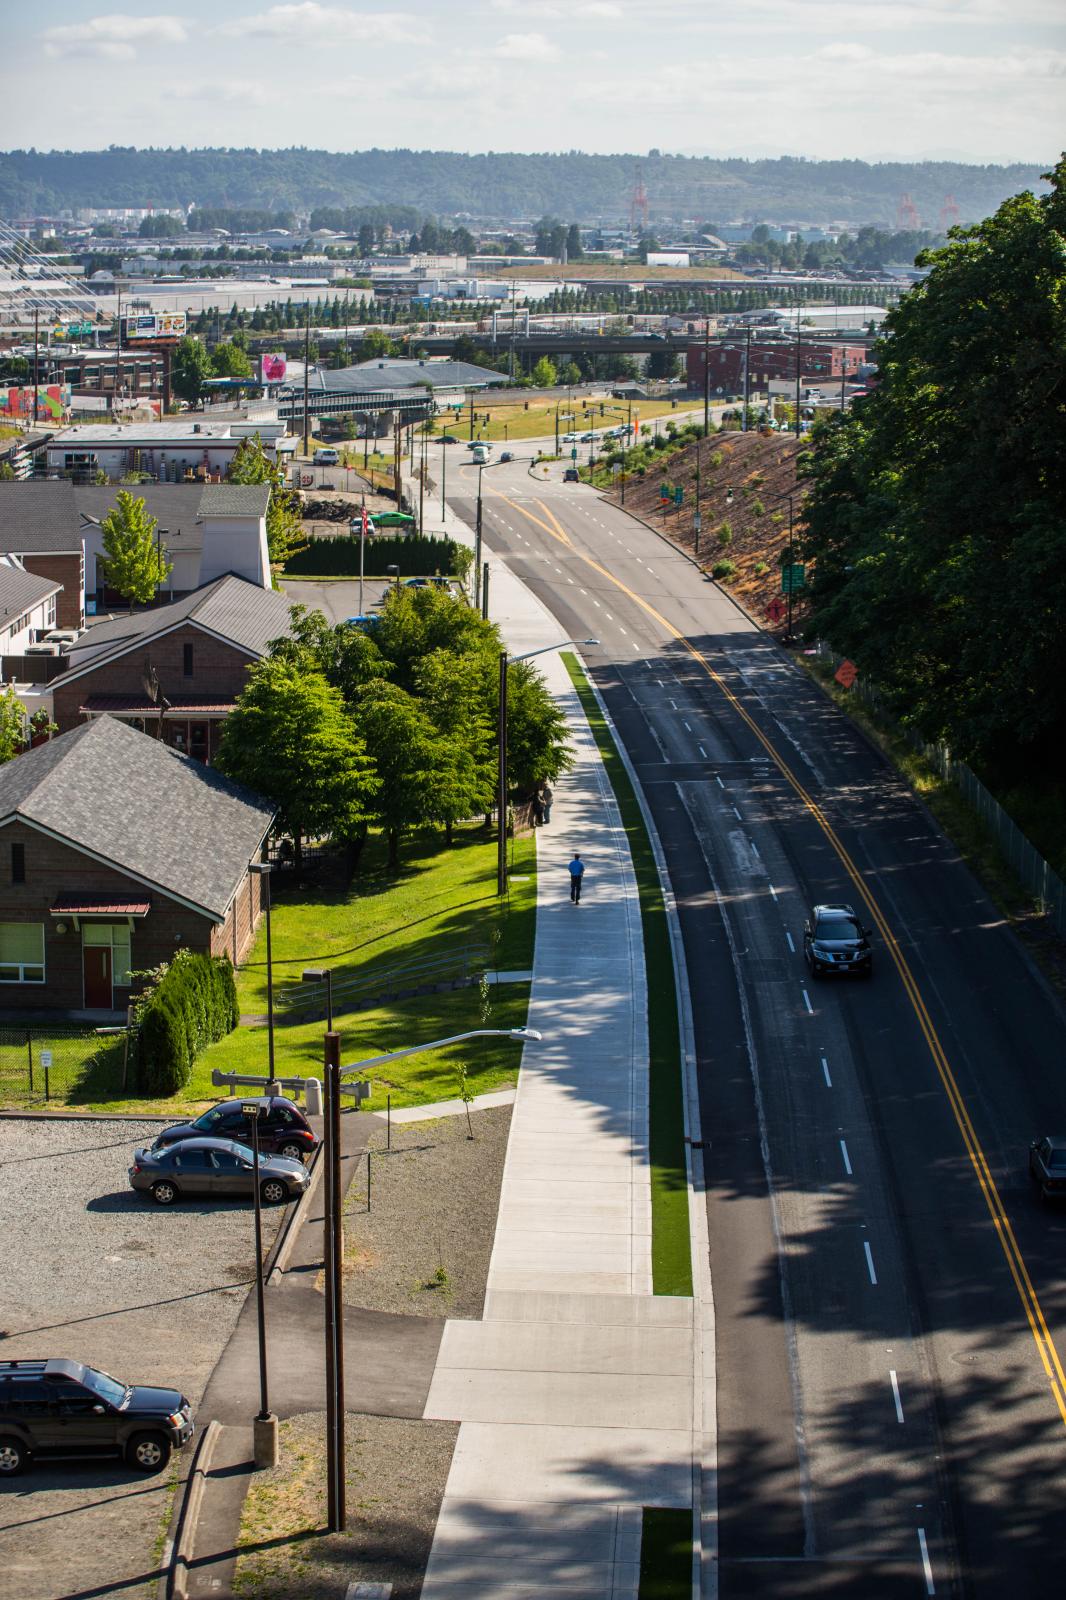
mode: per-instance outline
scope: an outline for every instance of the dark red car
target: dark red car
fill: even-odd
[[[1030,1144],[1029,1167],[1030,1175],[1044,1199],[1057,1198],[1066,1199],[1066,1138],[1059,1136],[1046,1136]]]
[[[194,1120],[166,1128],[155,1139],[151,1149],[159,1150],[185,1139],[209,1136],[230,1140],[251,1147],[252,1139],[251,1120],[242,1108],[254,1104],[259,1107],[258,1126],[260,1149],[265,1153],[274,1153],[306,1162],[317,1148],[319,1140],[300,1108],[288,1099],[277,1096],[250,1096],[245,1099],[225,1101],[213,1107]]]

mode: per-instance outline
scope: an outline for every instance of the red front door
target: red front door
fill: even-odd
[[[102,1009],[111,1010],[113,1006],[112,985],[112,952],[110,946],[87,946],[83,946],[84,1002],[86,1009]]]

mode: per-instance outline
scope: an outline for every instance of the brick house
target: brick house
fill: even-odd
[[[102,715],[116,717],[142,731],[158,732],[161,724],[163,742],[208,763],[216,755],[222,724],[246,683],[248,669],[265,655],[270,641],[289,633],[291,603],[281,592],[263,588],[234,576],[225,576],[172,604],[95,625],[67,654],[68,668],[51,683],[53,717],[61,733]]]
[[[18,557],[26,571],[62,586],[57,605],[56,626],[63,628],[81,628],[85,619],[85,556],[73,484],[56,482],[27,483],[0,482],[0,552]]]
[[[248,865],[259,858],[275,812],[266,800],[114,719],[103,717],[56,738],[0,767],[0,1010],[123,1011],[131,994],[130,972],[156,967],[181,947],[240,960],[251,943],[260,911],[259,881]]]

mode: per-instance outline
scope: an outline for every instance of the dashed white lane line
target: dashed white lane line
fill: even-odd
[[[813,1015],[813,1009],[808,992],[805,989],[801,991],[806,1009],[809,1014]]]
[[[719,786],[724,789],[724,785],[723,781],[720,776],[716,774],[715,776],[715,780]]]
[[[662,679],[656,679],[656,683],[658,687],[665,687]]]
[[[821,1057],[821,1063],[827,1087],[832,1088],[832,1082],[827,1058]]]
[[[669,702],[671,709],[676,710],[678,709],[677,705],[675,701],[671,699]]]
[[[854,1175],[845,1139],[841,1139],[839,1143],[846,1174],[850,1176]]]
[[[683,719],[683,725],[686,731],[691,732],[691,727],[689,723]]]
[[[619,630],[623,636],[628,637],[627,631],[619,624]]]
[[[919,1527],[917,1532],[926,1588],[927,1595],[931,1596],[935,1594],[935,1587],[924,1527]]]
[[[593,603],[597,608],[601,608],[600,602],[594,599],[593,598]]]
[[[873,1259],[871,1247],[868,1241],[864,1241],[864,1251],[866,1259],[870,1281],[873,1286],[877,1285],[878,1281]]]
[[[790,952],[794,954],[795,952],[795,947],[791,933],[787,930],[785,930],[785,936]]]
[[[605,611],[605,617],[610,621],[614,620],[611,613]]]
[[[707,753],[705,749],[702,745],[698,745],[698,749],[700,754],[703,759],[707,759]]]
[[[743,821],[741,814],[737,808],[734,805],[732,808],[734,814],[739,821]]]
[[[778,898],[776,889],[771,883],[768,888],[771,895],[775,902],[776,902]]]
[[[895,1369],[890,1369],[890,1378],[894,1402],[898,1423],[902,1425],[905,1421],[897,1375]]]
[[[758,848],[754,840],[749,841],[751,851],[754,856],[758,857],[759,853]]]

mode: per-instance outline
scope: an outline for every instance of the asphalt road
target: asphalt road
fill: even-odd
[[[881,758],[791,660],[662,539],[583,486],[535,482],[521,466],[485,479],[484,534],[489,558],[506,561],[575,637],[593,633],[603,645],[583,652],[636,767],[662,838],[683,927],[697,1042],[718,1347],[722,1596],[1043,1596],[1061,1563],[1066,1397],[1058,1350],[1066,1349],[1066,1218],[1037,1202],[1026,1179],[1027,1142],[1039,1132],[1066,1130],[1062,1009],[955,852]],[[805,908],[815,900],[849,900],[874,928],[875,968],[871,981],[812,983],[801,955]],[[448,498],[472,522],[474,475],[467,468]]]

